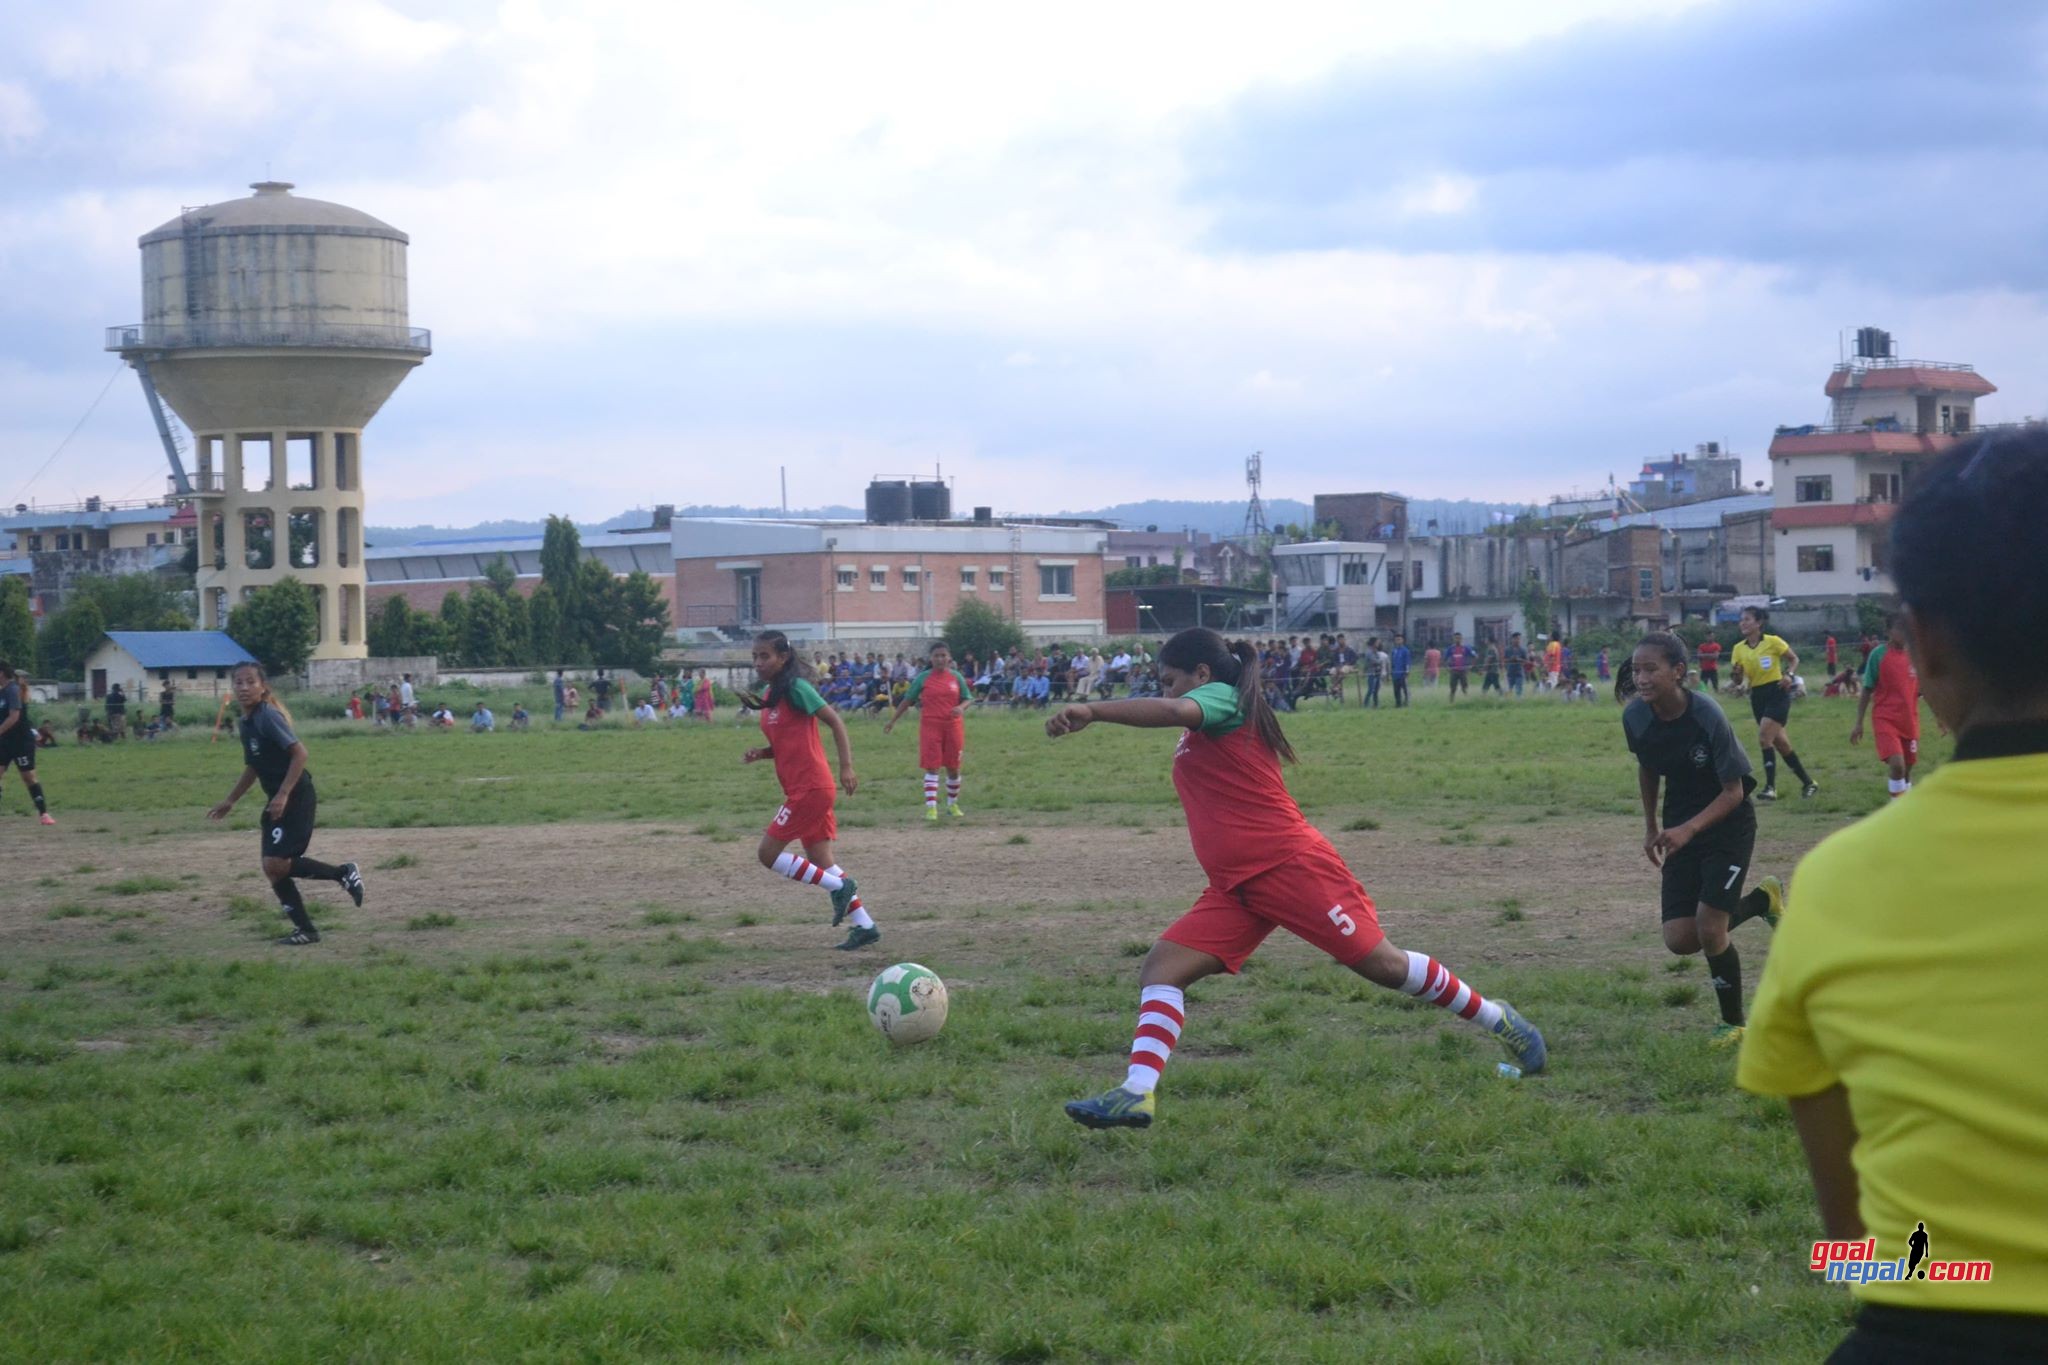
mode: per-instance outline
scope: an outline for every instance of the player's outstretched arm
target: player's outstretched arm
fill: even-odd
[[[1142,728],[1199,728],[1203,723],[1201,708],[1196,702],[1183,698],[1141,698],[1068,705],[1047,720],[1046,729],[1049,736],[1059,737],[1098,722]]]
[[[235,805],[256,781],[258,776],[254,768],[246,766],[228,796],[222,801],[209,809],[207,818],[214,820],[224,819],[232,810]]]

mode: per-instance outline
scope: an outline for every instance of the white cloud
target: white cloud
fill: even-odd
[[[0,81],[0,151],[12,152],[27,146],[43,132],[45,123],[39,104],[31,91],[18,82]]]

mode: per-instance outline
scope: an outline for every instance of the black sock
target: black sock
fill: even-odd
[[[344,875],[339,867],[301,856],[294,859],[291,870],[291,876],[338,882]]]
[[[1766,749],[1763,756],[1763,764],[1765,772],[1765,788],[1774,788],[1777,765],[1777,758],[1776,751],[1772,749]]]
[[[1740,960],[1736,949],[1732,944],[1721,953],[1707,955],[1706,962],[1717,997],[1724,1023],[1741,1026],[1744,1021]]]
[[[1762,915],[1768,907],[1768,898],[1760,888],[1752,889],[1744,895],[1730,916],[1730,925],[1731,929],[1751,919]]]
[[[1812,785],[1811,779],[1796,753],[1787,751],[1784,755],[1786,763],[1798,777],[1803,785]]]
[[[39,814],[47,814],[47,807],[43,791],[38,783],[28,783],[28,790]]]
[[[273,884],[283,912],[297,930],[317,938],[317,931],[308,914],[301,894],[294,881],[284,877]]]

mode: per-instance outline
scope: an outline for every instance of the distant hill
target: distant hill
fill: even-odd
[[[1242,501],[1154,500],[1119,504],[1095,509],[1061,511],[1051,515],[1100,519],[1136,529],[1154,525],[1162,530],[1190,529],[1218,536],[1237,535],[1243,528],[1245,505]],[[1410,502],[1410,527],[1419,534],[1435,519],[1439,533],[1477,532],[1493,522],[1496,513],[1512,514],[1527,508],[1528,504],[1416,498]],[[500,520],[459,528],[425,526],[368,528],[364,534],[370,544],[384,546],[406,545],[434,539],[539,536],[545,521]],[[693,505],[676,509],[676,517],[772,517],[786,515],[779,507]],[[1311,517],[1311,504],[1288,498],[1272,498],[1264,503],[1269,526],[1308,525]],[[595,523],[579,523],[579,530],[587,534],[648,526],[652,511],[639,507]],[[792,510],[786,516],[824,519],[860,519],[863,509],[836,505]]]

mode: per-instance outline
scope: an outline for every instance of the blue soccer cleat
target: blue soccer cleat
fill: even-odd
[[[1063,1107],[1069,1117],[1091,1129],[1122,1128],[1149,1128],[1155,1114],[1155,1099],[1152,1093],[1138,1094],[1120,1086],[1093,1097],[1071,1101]]]
[[[1524,1075],[1538,1074],[1544,1069],[1547,1059],[1547,1048],[1542,1033],[1506,1002],[1497,1002],[1501,1005],[1502,1017],[1492,1030]]]

